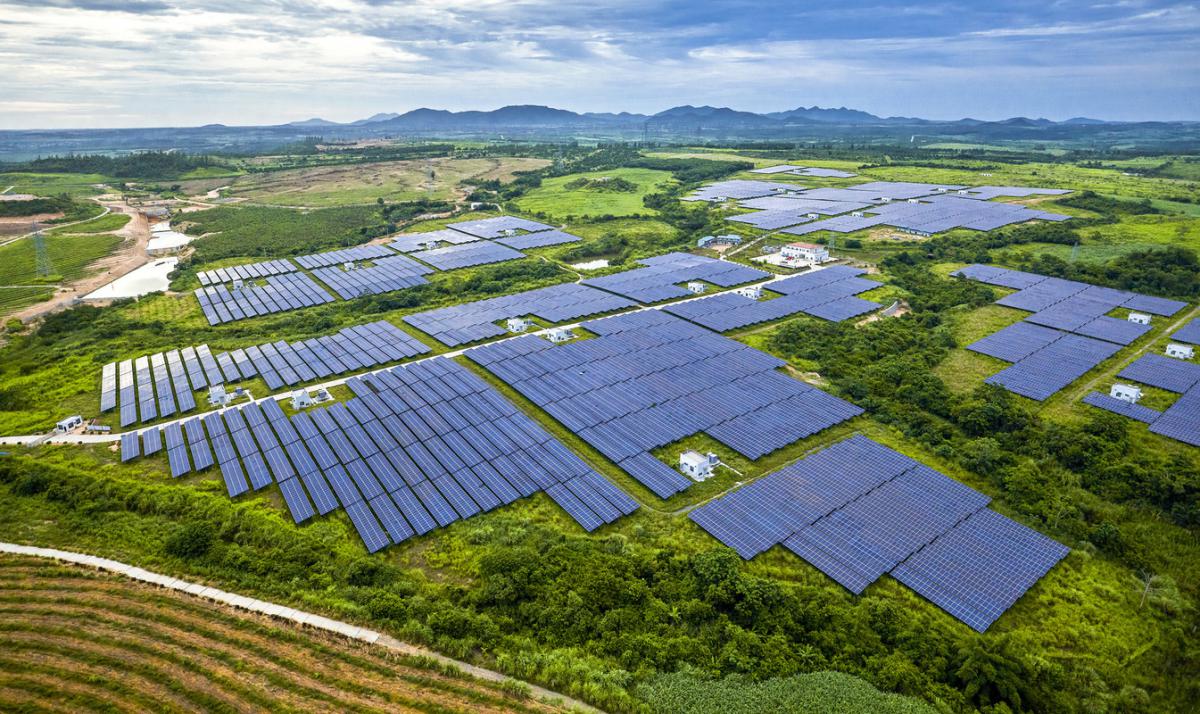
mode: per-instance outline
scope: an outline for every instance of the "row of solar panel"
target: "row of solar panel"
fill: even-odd
[[[478,241],[476,242],[446,246],[413,252],[409,254],[440,270],[445,271],[524,258],[525,254],[506,246],[488,241]]]
[[[1118,372],[1118,378],[1130,380],[1183,395],[1162,412],[1097,393],[1088,394],[1083,401],[1090,405],[1129,417],[1148,424],[1150,431],[1191,445],[1200,446],[1200,365],[1182,360],[1151,354],[1145,354]]]
[[[687,487],[690,482],[653,466],[649,451],[703,431],[750,458],[756,458],[862,412],[859,408],[775,371],[783,361],[658,311],[631,313],[586,323],[599,337],[556,347],[530,336],[467,350],[466,355],[515,388],[609,458],[618,463],[663,499]]]
[[[1074,303],[1080,311],[1098,305],[1107,305],[1107,312],[1117,308],[1123,308],[1168,317],[1187,306],[1185,302],[1093,285],[1086,283],[973,263],[956,271],[951,275],[959,275],[981,282],[1019,290],[1001,298],[996,304],[1038,313],[1070,298],[1077,298],[1078,302]]]
[[[305,269],[311,269],[350,262],[370,260],[395,256],[394,252],[380,245],[363,245],[344,249],[298,256],[292,259]]]
[[[217,462],[231,497],[278,482],[294,519],[298,523],[343,505],[370,551],[539,491],[555,489],[551,496],[589,530],[636,510],[637,505],[472,373],[449,360],[437,359],[350,379],[347,384],[358,395],[349,401],[287,417],[273,400],[212,414],[163,428],[172,476],[205,469]],[[122,459],[128,461],[139,454],[136,432],[122,436]],[[143,453],[155,453],[159,429],[142,431]]]
[[[705,281],[723,287],[729,287],[771,277],[769,273],[735,263],[682,253],[676,252],[638,261],[645,267],[601,277],[583,280],[582,284],[598,288],[648,304],[669,299],[690,296],[690,292],[678,285],[690,281]]]
[[[1031,209],[1022,205],[973,200],[964,197],[942,195],[929,197],[922,200],[912,199],[908,202],[888,203],[868,208],[864,211],[783,229],[783,232],[793,235],[804,235],[823,230],[848,233],[880,225],[885,225],[920,234],[930,235],[958,228],[986,231],[1035,219],[1054,221],[1068,220],[1069,216]]]
[[[295,272],[297,268],[287,260],[273,260],[257,263],[197,272],[197,278],[203,286],[215,285],[240,280],[254,279],[291,272]]]
[[[600,290],[573,283],[567,283],[448,307],[405,316],[404,321],[450,347],[506,334],[507,330],[496,324],[507,319],[531,315],[550,322],[561,322],[597,314],[633,307],[634,303]]]
[[[221,383],[221,372],[216,361],[206,345],[136,358],[106,365],[102,370],[101,391],[101,411],[107,411],[120,406],[120,426],[125,427],[139,421],[146,422],[158,417],[193,410],[196,406],[192,391],[207,385]],[[107,377],[114,372],[119,380],[115,383]]]
[[[882,306],[877,303],[852,296],[882,286],[879,283],[854,276],[864,271],[846,266],[834,266],[826,269],[770,283],[766,286],[770,291],[786,293],[776,299],[760,300],[734,293],[727,293],[666,306],[664,310],[719,332],[736,329],[801,313],[836,322],[860,315]],[[846,275],[840,280],[805,280],[830,271]]]
[[[974,629],[982,632],[1067,553],[1067,548],[986,508],[990,498],[863,436],[854,436],[820,451],[692,511],[688,517],[747,560],[780,543],[858,595],[887,572]]]
[[[349,300],[354,298],[405,289],[429,283],[423,276],[433,272],[433,270],[405,256],[392,254],[389,250],[389,257],[377,258],[372,266],[354,267],[348,270],[338,266],[330,267],[317,267],[312,270],[313,274],[332,289],[343,299]]]
[[[303,273],[288,273],[266,277],[266,285],[245,285],[228,289],[223,284],[197,289],[195,293],[203,312],[210,325],[216,325],[251,317],[275,313],[334,301],[331,295]]]

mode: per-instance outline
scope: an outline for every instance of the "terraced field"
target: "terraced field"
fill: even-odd
[[[162,711],[551,712],[555,707],[503,691],[500,685],[447,673],[418,659],[384,655],[385,650],[348,644],[320,634],[245,615],[202,601],[84,569],[26,557],[4,556],[0,558],[0,711]]]

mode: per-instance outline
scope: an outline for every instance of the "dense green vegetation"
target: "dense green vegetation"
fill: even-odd
[[[1040,405],[981,383],[1003,365],[962,347],[1024,315],[992,304],[1001,291],[947,275],[962,263],[986,261],[1194,302],[1200,298],[1200,218],[1177,209],[1191,193],[1185,157],[1094,156],[975,147],[923,150],[757,144],[643,153],[625,145],[458,147],[458,157],[532,155],[554,163],[510,180],[470,180],[470,198],[529,215],[530,203],[554,195],[554,216],[580,215],[565,227],[585,239],[519,261],[434,275],[427,286],[210,328],[189,295],[158,295],[105,308],[82,307],[55,315],[0,347],[0,434],[46,428],[65,413],[95,414],[99,368],[106,362],[204,342],[217,351],[279,339],[303,339],[382,317],[396,324],[410,312],[577,279],[559,265],[603,258],[620,267],[639,257],[693,247],[699,235],[729,230],[724,208],[678,201],[692,187],[774,161],[803,162],[862,171],[861,179],[820,181],[831,186],[876,179],[1054,186],[1084,189],[1066,198],[1033,198],[1033,205],[1074,215],[1068,223],[1035,223],[988,232],[956,231],[925,241],[897,241],[867,232],[838,238],[836,253],[879,266],[879,300],[903,299],[910,314],[855,326],[797,317],[732,335],[786,359],[795,371],[867,409],[866,416],[751,464],[732,462],[750,478],[850,433],[865,433],[993,497],[993,507],[1073,548],[1071,554],[982,636],[885,576],[857,597],[779,547],[746,564],[678,511],[733,484],[717,478],[665,503],[632,488],[646,503],[638,513],[588,535],[542,494],[369,556],[343,513],[294,527],[274,488],[230,502],[215,472],[171,480],[161,456],[123,465],[107,447],[47,447],[0,458],[0,538],[94,552],[332,614],[555,688],[615,712],[859,711],[864,712],[1075,712],[1125,714],[1191,711],[1200,697],[1198,626],[1200,595],[1200,457],[1196,449],[1149,433],[1144,426],[1078,403],[1136,351],[1159,348],[1165,324],[1068,390]],[[452,207],[439,199],[304,211],[231,205],[184,215],[196,252],[175,275],[175,290],[194,288],[194,270],[359,244],[396,229],[428,231],[482,212],[405,224]],[[625,215],[582,210],[596,198],[636,201]],[[12,279],[27,275],[31,258],[15,254],[9,262]],[[605,474],[617,469],[585,449],[580,452]],[[1175,397],[1155,391],[1146,398],[1159,408]],[[333,158],[297,151],[305,166]],[[284,166],[290,157],[262,157],[261,167]],[[542,413],[531,412],[557,434],[565,431]],[[625,177],[653,173],[649,185]]]
[[[299,212],[284,208],[260,207],[220,207],[190,214],[179,225],[190,235],[215,234],[195,243],[192,263],[204,263],[231,257],[269,258],[308,253],[356,245],[388,232],[388,226],[379,215],[378,206],[364,206]]]
[[[102,154],[51,156],[23,163],[2,165],[4,170],[48,174],[60,173],[97,174],[131,179],[154,180],[179,177],[193,170],[214,166],[215,162],[211,157],[180,152],[149,151],[113,156]]]
[[[88,235],[50,234],[45,236],[46,251],[54,273],[47,276],[38,275],[36,268],[36,251],[32,240],[24,239],[0,247],[0,285],[27,285],[37,283],[55,283],[77,279],[85,274],[87,266],[96,260],[109,254],[123,240],[118,236],[106,234]]]

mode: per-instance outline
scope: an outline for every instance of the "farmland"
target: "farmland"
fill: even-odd
[[[440,159],[356,164],[265,172],[240,176],[232,180],[228,195],[259,204],[302,207],[324,207],[374,203],[378,200],[401,201],[423,198],[443,199],[452,197],[456,187],[463,179],[496,180],[507,181],[512,179],[514,172],[534,170],[546,165],[546,160],[518,158],[454,160]]]
[[[419,711],[548,712],[559,709],[503,691],[500,686],[445,671],[419,659],[385,654],[383,650],[353,645],[254,616],[243,615],[179,594],[171,594],[109,576],[19,556],[0,557],[0,641],[3,645],[0,706],[10,711],[50,698],[75,710],[136,709],[166,711],[202,709],[310,711],[333,706],[364,711],[389,711],[398,708]]]

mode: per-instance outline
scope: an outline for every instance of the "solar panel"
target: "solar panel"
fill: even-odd
[[[391,544],[390,538],[378,522],[370,507],[363,500],[345,506],[346,511],[353,525],[362,539],[369,553],[374,553]]]
[[[547,494],[553,500],[586,530],[590,532],[604,525],[604,521],[597,515],[572,492],[562,484],[557,484],[545,490]]]
[[[403,487],[394,491],[391,495],[395,503],[402,513],[405,519],[418,535],[423,535],[438,527],[437,523],[418,499],[409,488]]]
[[[440,270],[449,270],[507,261],[525,257],[525,254],[506,246],[488,241],[478,241],[459,245],[454,245],[413,252],[411,256]]]
[[[1200,365],[1155,354],[1145,354],[1121,370],[1118,374],[1119,378],[1131,380],[1169,391],[1179,393],[1187,392],[1200,381]]]
[[[409,525],[389,495],[382,494],[368,501],[371,509],[384,527],[393,543],[401,543],[414,535],[414,531]]]
[[[896,567],[892,573],[898,580],[977,631],[983,632],[1068,553],[1066,547],[1016,522],[988,509],[981,509]]]
[[[1083,402],[1101,409],[1129,417],[1148,424],[1152,423],[1161,416],[1160,412],[1138,404],[1115,398],[1109,395],[1096,392],[1091,392],[1083,398]]]
[[[141,455],[140,453],[139,434],[136,432],[128,432],[121,435],[120,444],[120,454],[122,462],[127,462]]]
[[[1171,338],[1176,341],[1196,345],[1200,345],[1200,316],[1189,321],[1186,325],[1175,332]]]
[[[298,524],[304,522],[315,515],[315,511],[305,492],[298,478],[289,478],[278,482],[286,504],[293,519]]]
[[[645,267],[601,277],[582,280],[581,284],[602,289],[644,303],[652,303],[669,299],[690,296],[690,292],[678,284],[693,281],[704,281],[723,287],[728,287],[771,277],[769,273],[728,261],[724,261],[679,252],[676,252],[637,261]]]

